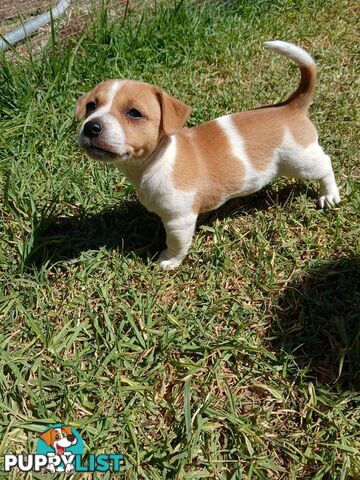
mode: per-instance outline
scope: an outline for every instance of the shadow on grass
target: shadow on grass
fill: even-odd
[[[346,388],[350,387],[356,389],[360,389],[360,258],[342,258],[317,266],[285,289],[277,303],[276,320],[272,326],[271,338],[273,346],[293,356],[297,364],[302,368],[307,369],[309,374],[322,383],[337,383]]]
[[[45,264],[53,264],[58,261],[76,258],[83,252],[89,250],[95,250],[101,247],[120,250],[124,254],[133,253],[143,259],[152,258],[165,247],[165,233],[160,220],[157,216],[148,212],[138,201],[123,201],[119,206],[105,209],[95,214],[86,213],[68,217],[58,216],[49,216],[40,219],[33,233],[32,247],[24,263],[29,267],[39,267]],[[286,205],[291,199],[301,194],[309,193],[305,184],[288,185],[276,192],[271,185],[255,194],[242,198],[234,199],[215,211],[210,213],[207,219],[198,222],[210,225],[213,221],[231,216],[245,215],[260,210],[267,210],[275,204],[282,206]]]
[[[230,216],[235,217],[247,214],[251,214],[257,211],[265,211],[275,206],[279,206],[283,208],[288,204],[301,195],[305,195],[309,198],[313,199],[315,204],[317,200],[316,192],[310,188],[306,183],[300,182],[279,187],[277,183],[272,184],[253,194],[243,197],[234,198],[219,208],[204,215],[204,219],[199,222],[209,225],[216,220],[221,220]]]
[[[85,213],[68,217],[60,216],[51,216],[43,218],[39,221],[33,235],[33,246],[26,260],[26,266],[31,267],[39,267],[46,263],[51,264],[63,260],[69,260],[79,257],[83,251],[96,250],[103,246],[111,250],[120,250],[125,254],[132,252],[142,258],[153,257],[165,244],[165,234],[160,220],[157,216],[150,213],[137,201],[123,201],[120,206],[104,209],[98,213],[93,214]]]

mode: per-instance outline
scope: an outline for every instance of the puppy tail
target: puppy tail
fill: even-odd
[[[300,66],[301,74],[301,78],[300,83],[297,89],[283,104],[292,104],[297,107],[308,110],[315,90],[316,78],[316,66],[312,57],[303,49],[292,44],[282,41],[266,41],[265,45],[276,52],[289,58],[295,62]]]

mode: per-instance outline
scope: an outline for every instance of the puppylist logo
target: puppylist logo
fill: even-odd
[[[16,468],[23,472],[28,472],[30,471],[39,472],[43,469],[51,473],[97,472],[109,472],[107,471],[119,472],[124,460],[124,454],[99,454],[101,455],[88,454],[85,463],[83,457],[84,447],[84,443],[79,433],[75,428],[62,424],[55,424],[39,435],[36,444],[36,454],[22,455],[5,454],[4,459],[4,471],[9,472]]]

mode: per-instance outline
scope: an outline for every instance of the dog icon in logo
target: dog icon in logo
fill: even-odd
[[[69,448],[77,444],[78,440],[71,427],[63,425],[57,425],[43,432],[39,437],[46,445],[48,447],[47,456],[52,457],[57,456],[61,457],[74,454]],[[64,467],[60,466],[56,468],[55,465],[50,463],[46,468],[52,473],[64,471],[68,473],[74,470],[74,466],[72,464],[68,464]]]

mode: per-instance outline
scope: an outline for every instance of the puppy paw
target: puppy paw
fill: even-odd
[[[318,204],[321,209],[328,208],[332,208],[340,202],[340,197],[338,193],[333,193],[335,194],[331,194],[321,195],[318,200]]]
[[[166,270],[171,270],[177,268],[181,263],[181,259],[171,256],[171,253],[167,250],[163,250],[159,256],[158,261],[159,264],[161,269]]]

